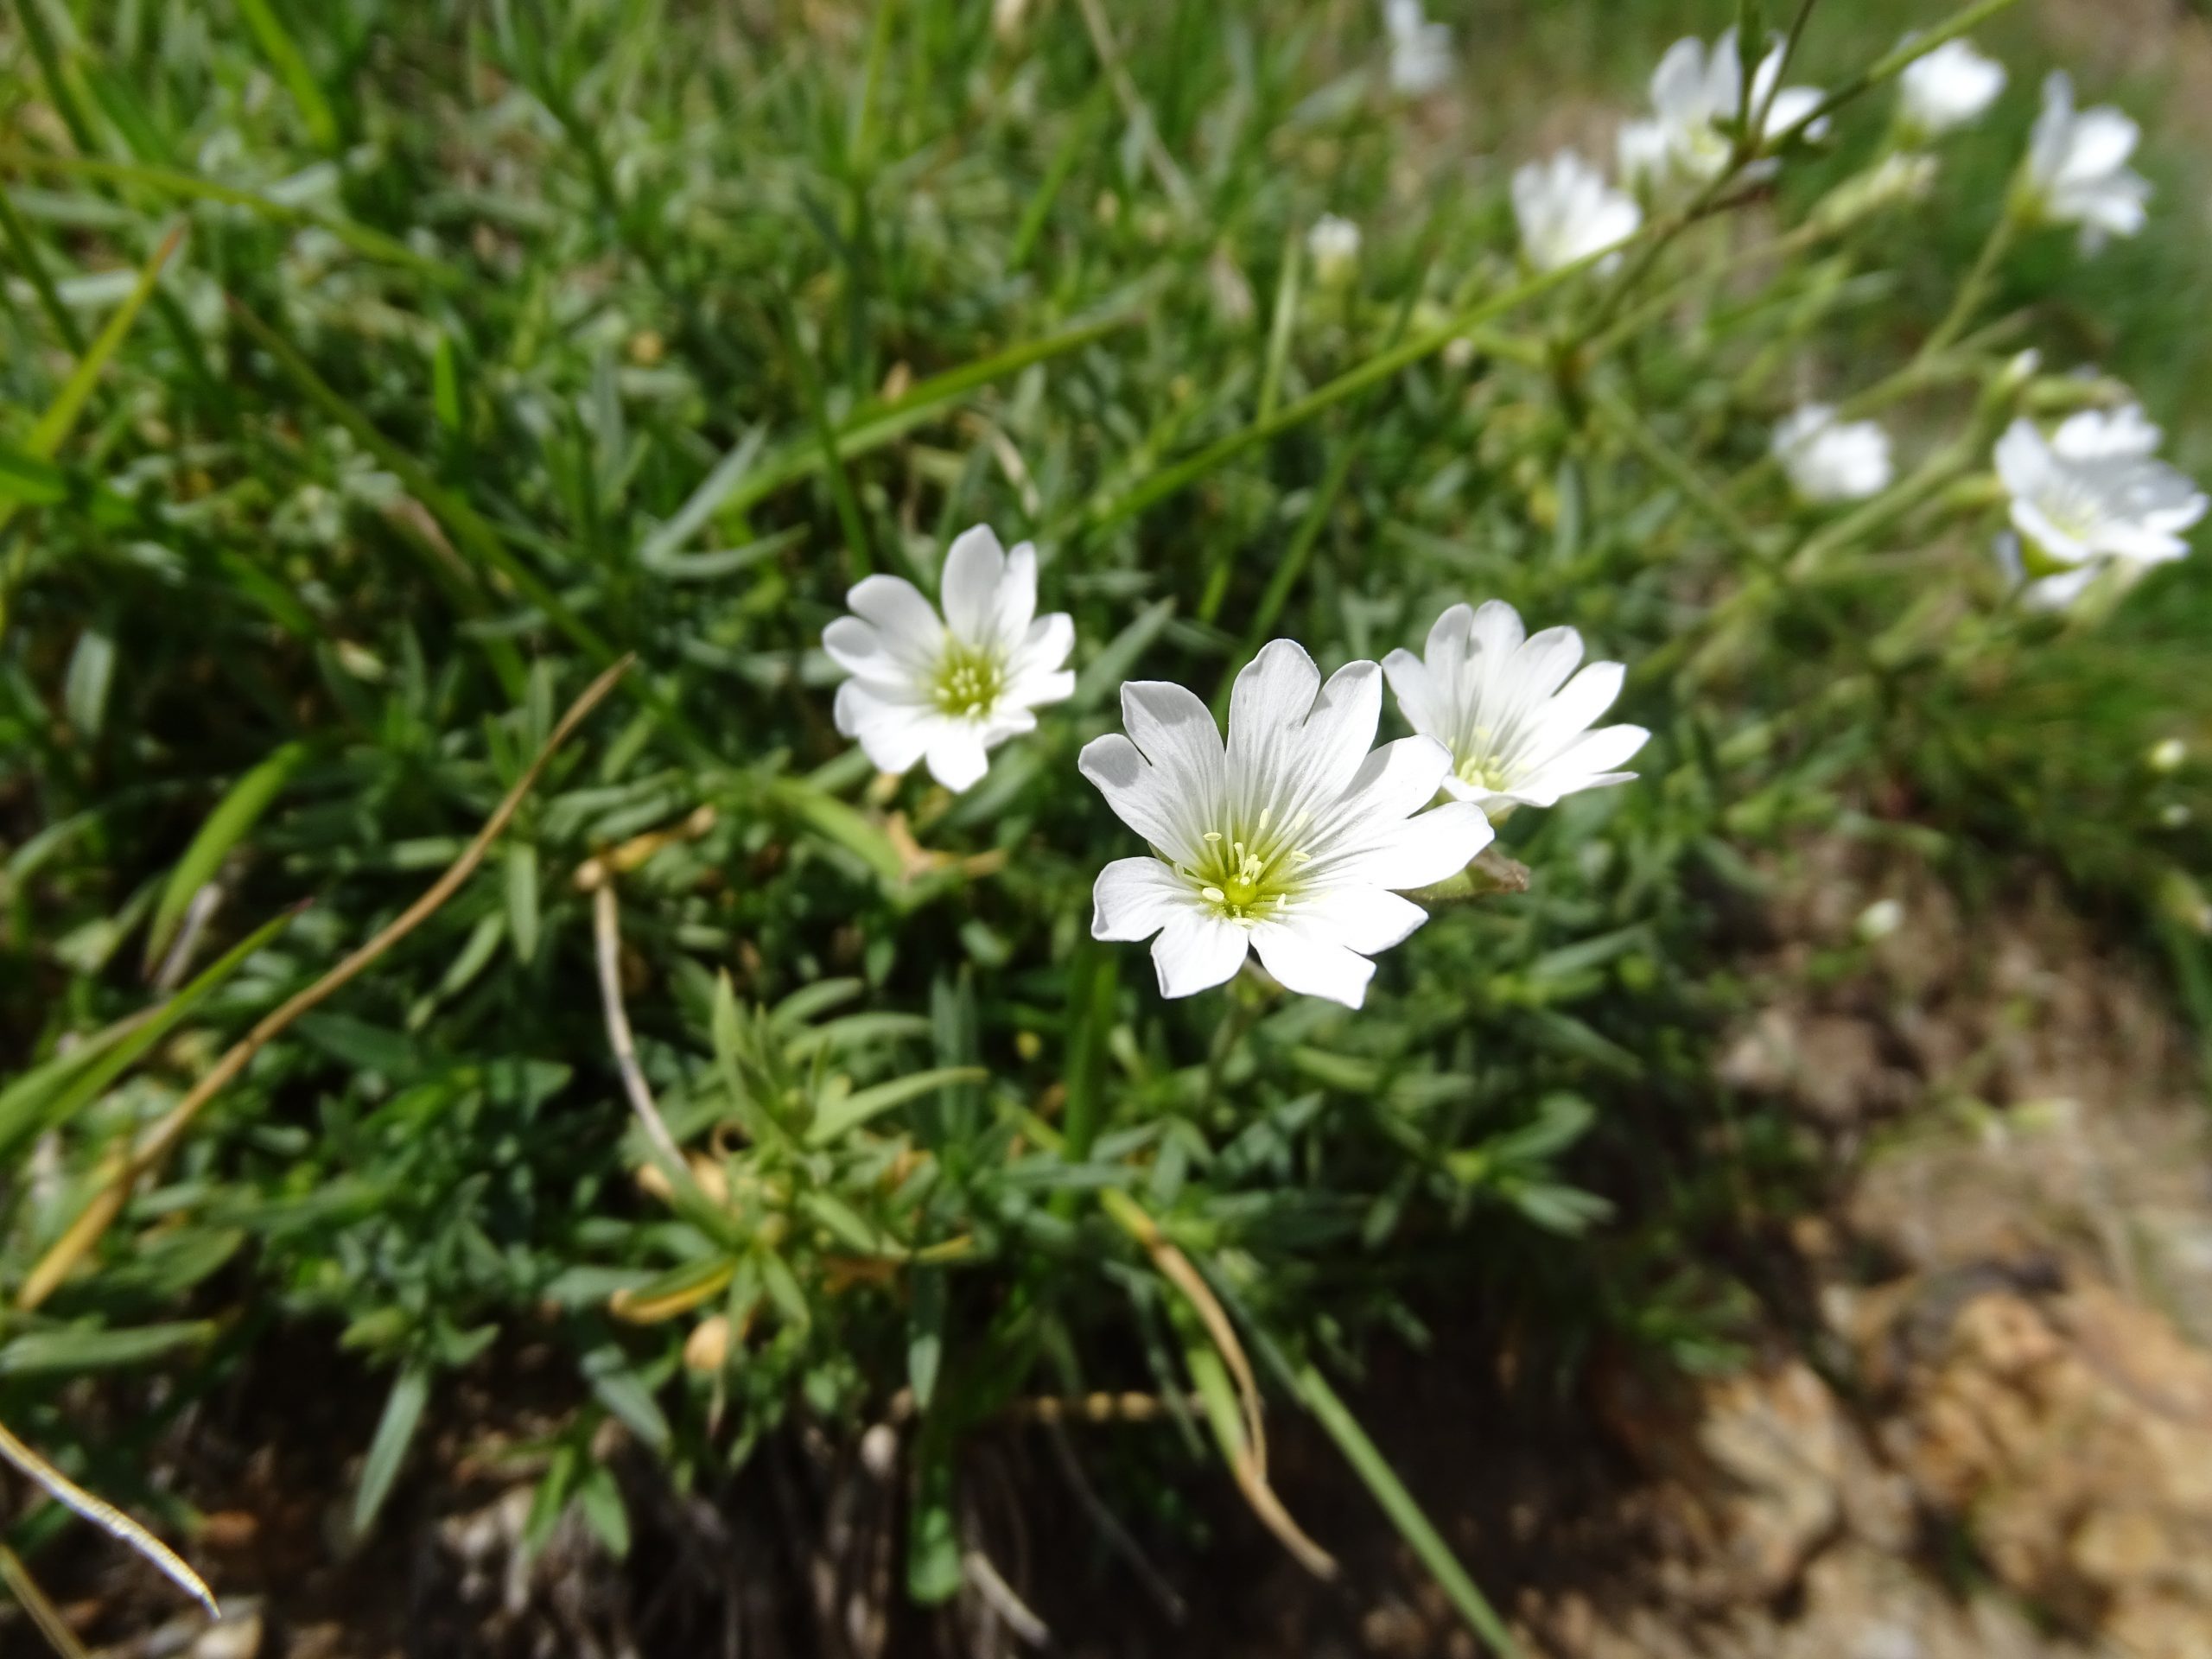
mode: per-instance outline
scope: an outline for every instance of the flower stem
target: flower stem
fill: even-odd
[[[2006,206],[1993,226],[1948,312],[1922,346],[1913,360],[1916,365],[1947,348],[1961,334],[1981,305],[1994,273],[2021,228],[2021,215],[2012,198],[2008,196]]]

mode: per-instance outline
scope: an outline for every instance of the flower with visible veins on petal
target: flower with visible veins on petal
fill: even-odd
[[[1840,423],[1832,404],[1805,404],[1777,424],[1770,445],[1798,497],[1808,503],[1825,505],[1866,499],[1887,488],[1894,477],[1890,440],[1883,428],[1874,422]]]
[[[1623,132],[1624,168],[1632,154],[1640,165],[1654,149],[1664,155],[1664,174],[1695,183],[1707,183],[1722,175],[1734,153],[1734,142],[1724,125],[1734,123],[1745,103],[1736,31],[1731,27],[1708,48],[1695,37],[1680,40],[1662,57],[1649,86],[1660,140],[1639,131],[1632,141]],[[1786,48],[1777,43],[1756,67],[1748,104],[1755,121],[1764,107],[1764,119],[1757,136],[1763,141],[1790,130],[1818,108],[1821,96],[1816,89],[1801,86],[1778,87]],[[1770,157],[1744,168],[1743,177],[1754,180],[1771,175],[1778,164]],[[1817,139],[1825,135],[1828,124],[1824,117],[1808,126],[1804,137]]]
[[[1999,558],[2024,585],[2024,601],[2034,609],[2059,609],[2073,602],[2103,570],[2117,566],[2136,571],[2185,556],[2190,548],[2183,534],[2205,516],[2208,500],[2188,477],[2154,455],[2163,435],[2136,404],[2113,411],[2087,410],[2067,418],[2048,439],[2031,420],[2017,419],[1997,443],[1994,465],[2009,497],[2010,530],[1999,540]]]
[[[1252,951],[1285,988],[1359,1007],[1375,969],[1371,956],[1400,942],[1427,918],[1426,912],[1402,894],[1459,874],[1493,838],[1491,825],[1477,806],[1452,802],[1425,810],[1450,768],[1450,757],[1434,740],[1418,735],[1376,747],[1382,674],[1374,662],[1351,663],[1324,683],[1313,658],[1294,641],[1270,642],[1236,678],[1226,745],[1207,705],[1186,688],[1164,682],[1128,682],[1121,691],[1126,734],[1102,735],[1082,750],[1078,766],[1122,820],[1151,844],[1152,855],[1115,860],[1096,878],[1093,937],[1128,943],[1150,938],[1162,995],[1179,998],[1226,982]]]
[[[1909,64],[1900,75],[1900,116],[1906,131],[1913,140],[1931,138],[1972,122],[1986,111],[2005,86],[2008,73],[2002,64],[1981,54],[1963,38],[1950,40]]]
[[[1562,149],[1546,162],[1528,162],[1515,172],[1511,184],[1512,200],[1523,247],[1530,264],[1540,270],[1554,270],[1612,247],[1635,233],[1642,223],[1642,211],[1633,198],[1609,185],[1604,175],[1572,149]],[[1618,255],[1599,263],[1601,271],[1618,264]]]
[[[1617,770],[1644,745],[1649,734],[1633,724],[1587,729],[1618,697],[1625,673],[1620,663],[1593,663],[1573,673],[1585,647],[1573,627],[1552,627],[1529,638],[1513,606],[1492,600],[1476,608],[1460,603],[1446,610],[1428,633],[1425,657],[1394,650],[1382,664],[1402,712],[1416,730],[1441,742],[1451,752],[1452,767],[1442,785],[1455,798],[1480,804],[1495,819],[1516,804],[1549,807],[1567,794],[1625,781],[1636,774]]]
[[[824,652],[851,677],[839,686],[834,708],[837,730],[856,741],[882,772],[902,774],[925,758],[932,777],[949,790],[964,791],[986,775],[988,749],[1037,726],[1033,709],[1071,696],[1076,677],[1063,667],[1075,643],[1072,619],[1065,612],[1036,618],[1036,555],[1027,542],[1006,553],[991,529],[978,524],[957,537],[946,555],[941,579],[944,618],[912,582],[882,574],[865,577],[848,593],[852,614],[835,620],[823,632]]]
[[[2095,253],[2110,236],[2133,237],[2146,223],[2149,181],[2126,165],[2141,137],[2138,124],[2115,108],[2105,105],[2076,111],[2070,78],[2063,72],[2052,72],[2044,84],[2044,106],[2033,129],[2024,170],[2024,188],[2029,209],[2042,219],[2079,226],[2082,250]]]

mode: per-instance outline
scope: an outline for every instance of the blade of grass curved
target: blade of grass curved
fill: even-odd
[[[283,80],[317,149],[333,152],[340,147],[341,137],[337,118],[306,60],[267,0],[237,0],[238,9],[262,50]]]
[[[308,745],[296,741],[283,744],[236,780],[200,828],[174,869],[159,900],[149,931],[144,959],[149,973],[162,958],[194,895],[213,877],[228,852],[250,832],[308,754]]]
[[[373,228],[303,206],[287,203],[180,168],[156,165],[54,155],[0,144],[0,167],[137,186],[170,195],[237,207],[282,224],[310,226],[325,231],[365,257],[410,268],[443,284],[454,285],[463,281],[462,273]]]
[[[141,1555],[200,1603],[212,1617],[220,1618],[220,1611],[208,1586],[175,1553],[140,1523],[75,1484],[0,1424],[0,1455],[53,1499]]]
[[[1503,1659],[1519,1659],[1521,1650],[1502,1620],[1358,1422],[1313,1364],[1301,1366],[1297,1382],[1306,1405],[1339,1448],[1405,1540],[1425,1565],[1471,1628]]]
[[[0,1578],[61,1659],[88,1659],[86,1649],[79,1643],[58,1610],[33,1578],[19,1557],[5,1546],[0,1546]]]

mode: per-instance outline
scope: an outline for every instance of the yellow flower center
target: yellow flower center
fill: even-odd
[[[1305,818],[1280,830],[1273,823],[1273,809],[1263,809],[1249,832],[1236,828],[1205,832],[1202,851],[1193,862],[1176,865],[1179,873],[1192,884],[1220,918],[1247,927],[1280,917],[1291,905],[1300,885],[1300,874],[1312,856],[1294,844],[1295,833],[1305,826]]]
[[[1004,688],[1005,677],[1001,664],[987,652],[957,641],[950,642],[938,664],[933,690],[937,708],[947,715],[974,717],[988,714],[997,702]]]

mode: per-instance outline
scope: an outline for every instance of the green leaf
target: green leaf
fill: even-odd
[[[215,876],[230,851],[249,834],[310,753],[308,745],[297,741],[283,744],[234,782],[200,828],[171,874],[159,899],[149,932],[144,960],[149,970],[164,957],[195,894]]]
[[[86,743],[97,739],[103,723],[116,658],[113,638],[99,629],[87,627],[79,635],[65,674],[64,707],[71,727]]]
[[[342,135],[335,115],[301,51],[267,0],[237,0],[238,10],[262,50],[281,78],[299,111],[311,142],[321,151],[334,152],[341,147]]]
[[[631,1532],[626,1508],[613,1475],[604,1465],[594,1465],[585,1474],[574,1496],[585,1521],[612,1555],[619,1559],[626,1557],[631,1544]]]
[[[136,1060],[168,1034],[208,994],[229,978],[246,959],[290,924],[293,913],[288,912],[267,923],[219,959],[168,1001],[102,1032],[71,1055],[48,1063],[0,1092],[0,1161],[4,1161],[35,1134],[66,1122],[89,1103],[100,1097]]]
[[[918,1268],[911,1275],[912,1297],[909,1313],[907,1353],[908,1379],[918,1410],[925,1413],[929,1410],[941,1370],[948,1300],[946,1276],[942,1269]]]
[[[0,1377],[67,1375],[130,1368],[209,1341],[217,1329],[210,1320],[162,1324],[115,1330],[84,1329],[40,1331],[18,1337],[0,1347]]]
[[[825,840],[855,855],[888,887],[903,887],[908,876],[905,861],[884,830],[848,804],[797,779],[785,778],[773,780],[767,791],[769,800]]]
[[[950,1066],[919,1072],[855,1092],[824,1104],[807,1131],[807,1143],[817,1147],[829,1146],[864,1122],[913,1099],[947,1086],[986,1082],[990,1075],[985,1068],[976,1066]]]
[[[536,845],[517,840],[507,846],[505,863],[508,930],[517,960],[526,964],[535,957],[539,931],[539,861]]]
[[[25,454],[5,444],[0,444],[0,501],[30,505],[49,505],[65,499],[67,493],[67,474],[49,461]]]
[[[580,1364],[583,1374],[601,1403],[645,1444],[655,1451],[665,1451],[673,1442],[673,1432],[654,1395],[631,1364],[622,1350],[610,1342],[586,1353]]]
[[[365,1459],[351,1513],[351,1529],[356,1538],[369,1534],[394,1482],[420,1423],[429,1395],[431,1378],[427,1366],[413,1365],[402,1370],[397,1376]]]

